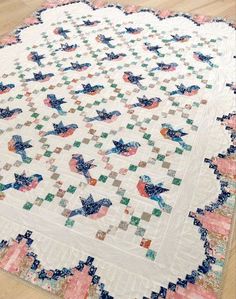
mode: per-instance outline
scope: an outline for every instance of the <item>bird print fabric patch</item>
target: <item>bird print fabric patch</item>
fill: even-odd
[[[235,162],[235,134],[236,130],[234,69],[235,65],[235,25],[223,20],[140,8],[75,0],[47,0],[41,9],[13,34],[0,40],[0,267],[65,299],[148,299],[165,298],[169,299],[200,298],[216,299],[219,292],[234,205],[235,177],[233,170]]]

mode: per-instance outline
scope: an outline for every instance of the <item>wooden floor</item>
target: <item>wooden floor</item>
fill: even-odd
[[[189,12],[193,14],[200,14],[225,17],[232,20],[236,20],[236,1],[234,0],[186,0],[118,0],[118,2],[125,4],[133,4],[148,7],[153,7],[161,9],[169,9],[174,11]],[[21,24],[24,18],[28,16],[40,6],[43,1],[41,0],[0,0],[0,35],[8,33]],[[7,273],[0,271],[0,299],[43,299],[56,298],[46,292],[23,281]],[[225,267],[223,289],[221,299],[236,299],[236,240],[235,233],[236,229],[233,229],[231,236],[231,243],[229,247],[227,263]],[[234,217],[234,224],[236,221],[236,217]],[[114,3],[116,1],[110,1]]]

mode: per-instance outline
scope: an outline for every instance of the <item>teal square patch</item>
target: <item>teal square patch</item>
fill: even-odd
[[[135,216],[132,216],[130,222],[131,225],[138,226],[139,222],[140,222],[140,218]]]
[[[54,195],[50,193],[49,192],[45,198],[45,200],[50,202],[54,199]]]
[[[65,223],[66,228],[67,227],[71,227],[69,228],[73,227],[73,226],[75,222],[74,220],[68,219],[67,219]]]
[[[30,210],[32,208],[33,204],[30,202],[26,202],[23,207],[23,209]]]
[[[182,180],[178,178],[174,178],[172,182],[172,184],[179,186],[180,185]]]
[[[128,204],[130,200],[129,198],[123,197],[122,198],[120,202],[121,204],[128,205]]]
[[[154,261],[156,257],[156,252],[154,250],[150,249],[148,249],[146,253],[146,257],[151,260]]]

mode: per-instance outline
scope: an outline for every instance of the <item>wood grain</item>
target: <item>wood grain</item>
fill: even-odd
[[[175,11],[188,12],[195,14],[224,17],[232,20],[236,20],[236,0],[215,0],[211,1],[203,0],[141,0],[119,0],[118,2],[126,5],[131,4],[162,9],[167,9]],[[37,9],[38,9],[44,0],[0,0],[0,35],[8,33],[21,24],[24,19]],[[39,288],[25,282],[20,279],[13,276],[6,272],[0,271],[0,299],[45,299],[56,298],[56,297]],[[235,233],[236,221],[236,217],[234,217],[234,229],[232,229],[226,265],[223,275],[223,279],[222,294],[220,295],[220,299],[236,299],[236,238]]]

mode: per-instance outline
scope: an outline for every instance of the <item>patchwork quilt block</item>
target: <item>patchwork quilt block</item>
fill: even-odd
[[[66,0],[56,1],[50,0],[11,35],[0,39],[0,252],[0,267],[65,299],[153,299],[216,298],[221,290],[222,276],[235,201],[235,178],[236,174],[235,147],[236,125],[235,98],[235,25],[224,20],[148,9],[83,1]]]

